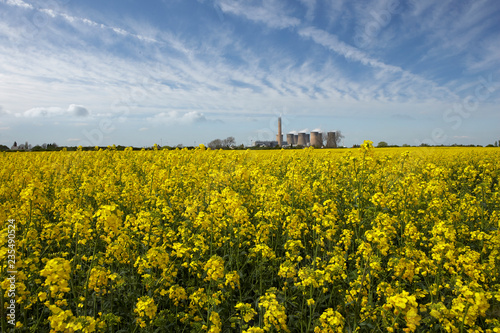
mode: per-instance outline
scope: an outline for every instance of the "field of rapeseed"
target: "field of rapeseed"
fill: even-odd
[[[117,151],[113,149],[94,151],[26,153],[0,153],[0,271],[1,332],[14,328],[9,314],[11,283],[8,271],[15,269],[15,325],[18,332],[397,332],[500,332],[500,150],[492,148],[448,148],[374,149],[368,141],[358,150],[211,151],[201,147],[195,150]],[[10,229],[15,228],[15,242],[10,242]]]

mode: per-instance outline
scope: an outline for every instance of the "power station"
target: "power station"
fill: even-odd
[[[291,132],[286,135],[286,143],[283,139],[282,124],[281,116],[278,119],[278,129],[276,137],[276,141],[254,141],[252,146],[271,147],[282,147],[286,148],[295,146],[308,147],[310,146],[315,147],[337,148],[337,133],[331,131],[326,133],[326,137],[323,137],[323,132],[319,130],[314,130],[309,133],[302,131],[298,133]],[[324,138],[327,141],[324,144]]]

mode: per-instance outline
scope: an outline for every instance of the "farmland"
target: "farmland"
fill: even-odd
[[[13,327],[9,319],[11,271],[15,272],[15,325],[18,332],[317,332],[500,332],[500,149],[491,148],[375,148],[367,141],[359,149],[250,151],[214,151],[202,147],[192,150],[117,151],[113,150],[0,154],[0,240],[2,332]]]

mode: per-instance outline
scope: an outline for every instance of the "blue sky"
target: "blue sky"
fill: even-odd
[[[500,1],[383,0],[375,1],[292,0],[180,0],[150,1],[54,0],[48,1],[0,0],[0,144],[11,146],[13,142],[37,144],[55,142],[60,145],[105,145],[150,146],[156,143],[166,145],[209,143],[212,139],[234,136],[239,144],[249,145],[252,141],[274,139],[278,116],[282,115],[284,132],[305,130],[342,131],[345,145],[351,146],[366,139],[394,144],[488,144],[500,139]]]

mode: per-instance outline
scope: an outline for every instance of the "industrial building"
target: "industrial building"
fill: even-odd
[[[269,148],[278,147],[292,147],[296,146],[307,147],[311,146],[319,148],[323,147],[330,148],[337,148],[336,139],[336,132],[327,132],[325,137],[323,135],[324,133],[320,131],[311,131],[310,133],[302,132],[297,133],[291,132],[286,135],[286,141],[282,139],[284,139],[282,129],[282,121],[280,116],[278,119],[278,129],[276,137],[276,141],[254,141],[253,144],[254,147],[271,147]]]
[[[278,141],[253,141],[252,146],[255,147],[264,147],[273,148],[279,146]]]

